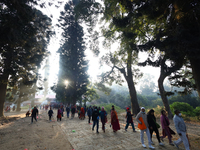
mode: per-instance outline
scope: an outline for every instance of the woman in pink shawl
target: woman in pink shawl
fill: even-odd
[[[166,136],[168,136],[169,142],[170,145],[174,145],[172,142],[171,137],[172,139],[172,135],[170,134],[174,134],[175,136],[175,132],[169,127],[170,123],[168,117],[167,118],[166,113],[164,109],[163,111],[162,109],[161,114],[160,121],[161,119],[161,124],[163,131],[162,130],[163,135],[164,136],[160,137],[162,141]]]

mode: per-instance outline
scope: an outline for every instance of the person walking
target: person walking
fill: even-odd
[[[81,109],[79,119],[83,120],[84,118],[85,120],[85,112],[84,107],[81,107]]]
[[[130,123],[131,123],[131,125],[134,133],[135,131],[136,133],[135,128],[133,122],[133,117],[132,119],[133,113],[132,115],[129,107],[127,107],[127,112],[126,116],[127,120],[126,121],[127,123],[125,127],[125,131],[127,131],[127,129]]]
[[[156,118],[154,114],[154,110],[152,108],[147,114],[147,120],[149,127],[151,139],[151,144],[154,145],[153,141],[152,140],[152,135],[155,130],[156,136],[160,146],[164,146],[165,145],[161,142],[158,129],[160,127],[156,122]]]
[[[146,148],[146,145],[144,143],[144,133],[145,131],[148,139],[148,144],[150,149],[155,149],[151,144],[150,131],[149,133],[148,125],[149,127],[147,120],[147,116],[145,112],[145,108],[143,107],[142,107],[140,112],[138,113],[136,117],[136,121],[138,122],[138,128],[140,129],[140,133],[141,141],[143,147]]]
[[[88,120],[89,125],[90,123],[90,122],[92,114],[92,110],[91,106],[90,106],[87,112],[88,117],[89,119]]]
[[[53,111],[51,107],[50,106],[50,110],[48,112],[49,117],[49,121],[51,121],[51,118],[53,114]]]
[[[70,108],[68,105],[66,108],[67,116],[67,118],[69,118]]]
[[[97,111],[97,107],[96,106],[92,114],[92,118],[93,124],[92,131],[94,131],[95,124],[96,126],[97,124],[96,133],[100,133],[98,132],[99,124],[99,117],[100,115],[98,109]]]
[[[73,119],[75,115],[76,110],[74,105],[73,107],[72,105],[71,114],[71,119]]]
[[[175,114],[173,118],[173,119],[175,126],[176,129],[178,134],[179,134],[180,138],[176,141],[174,141],[174,145],[178,148],[179,148],[178,146],[183,142],[184,145],[186,150],[190,150],[190,146],[187,135],[186,131],[187,132],[185,123],[182,117],[181,118],[181,114],[179,110],[175,110],[174,112]]]
[[[62,111],[59,107],[57,114],[57,122],[60,118],[60,122],[62,118]]]
[[[33,122],[33,117],[37,123],[38,110],[35,106],[32,111],[32,115],[30,116],[32,116],[31,121],[32,124]]]
[[[115,132],[121,129],[120,128],[117,112],[115,110],[114,105],[112,106],[111,115],[111,123],[113,130],[113,132]]]
[[[160,122],[161,120],[162,132],[163,136],[161,136],[161,140],[167,136],[168,136],[169,144],[173,146],[175,145],[173,144],[171,138],[172,140],[172,135],[170,134],[174,134],[175,136],[175,132],[169,127],[170,123],[168,117],[166,116],[166,112],[167,111],[163,110],[161,112]]]
[[[100,113],[100,114],[102,125],[102,129],[104,132],[105,134],[105,124],[107,121],[107,113],[104,108],[103,106]]]

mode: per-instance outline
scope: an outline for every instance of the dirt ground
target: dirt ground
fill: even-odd
[[[187,127],[187,131],[189,139],[191,146],[190,150],[200,150],[200,123],[198,122],[185,122]],[[125,126],[126,124],[125,114],[121,114],[120,116],[119,114],[119,120],[121,123],[121,125]],[[170,127],[176,134],[176,130],[174,125],[173,120],[170,120]],[[178,134],[174,135],[173,136],[172,141],[174,141],[178,139],[179,139],[179,138]],[[156,122],[160,124],[160,117],[159,119],[158,117]],[[162,126],[159,130],[160,136],[162,132]],[[179,147],[183,148],[184,150],[184,146],[182,143]],[[167,137],[163,140],[168,141],[168,138]],[[136,123],[136,121],[134,118],[134,122]],[[155,133],[154,134],[155,136]]]
[[[5,113],[5,116],[10,116],[5,119],[0,118],[0,150],[26,150],[24,149],[33,150],[59,150],[64,149],[69,150],[73,149],[71,145],[68,141],[66,135],[65,136],[61,130],[60,131],[59,124],[56,122],[49,122],[48,120],[48,116],[44,113],[39,114],[39,117],[38,122],[33,121],[35,122],[31,125],[31,117],[25,117],[25,112],[15,113],[16,112],[11,112],[9,113]]]
[[[0,150],[55,150],[59,150],[63,149],[68,150],[72,150],[73,148],[70,143],[66,134],[62,130],[59,122],[55,121],[55,117],[51,123],[48,120],[47,112],[41,110],[39,115],[38,122],[31,123],[31,117],[25,117],[25,111],[20,113],[15,112],[5,113],[6,118],[0,118]],[[191,150],[200,150],[200,125],[193,123],[186,123],[189,137],[191,145],[192,145]],[[121,126],[125,126],[126,121],[125,114],[119,114],[119,119]],[[172,119],[170,127],[175,131],[174,125]],[[176,134],[172,140],[176,140],[180,137]],[[183,143],[179,146],[184,149]],[[159,123],[160,121],[158,118],[157,122]],[[165,141],[169,141],[166,137]],[[135,124],[137,122],[134,120]],[[161,134],[161,128],[160,131]]]

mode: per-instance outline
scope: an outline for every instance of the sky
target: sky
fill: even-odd
[[[51,86],[55,83],[57,82],[57,77],[59,69],[59,56],[57,52],[60,46],[61,32],[62,32],[57,26],[56,28],[55,26],[58,22],[58,18],[60,14],[60,11],[63,9],[64,5],[59,8],[58,8],[51,6],[46,6],[46,8],[42,9],[43,13],[49,16],[52,14],[53,15],[52,22],[56,32],[56,35],[54,35],[49,44],[48,49],[51,53],[50,58],[49,56],[50,62],[50,68],[49,85]],[[97,76],[102,73],[102,70],[107,70],[108,68],[108,66],[103,66],[103,68],[99,69],[99,57],[95,57],[93,53],[88,49],[86,49],[86,54],[87,58],[89,61],[89,68],[88,73],[90,76],[90,78],[93,82],[97,80]],[[145,75],[147,73],[152,75],[155,76],[155,81],[156,83],[159,76],[159,68],[149,67],[140,67],[141,73],[142,71]],[[139,62],[140,62],[144,61],[147,57],[147,54],[143,53],[139,53]],[[105,52],[105,48],[104,50],[102,44],[100,44],[100,55],[103,55]],[[111,47],[111,52],[113,48],[114,49],[118,48],[119,45],[117,43],[113,43]],[[43,76],[44,72],[44,69],[41,69],[40,72]],[[52,91],[48,91],[52,94],[53,94]],[[139,87],[136,87],[136,89],[139,89]],[[45,65],[43,62],[43,66]]]

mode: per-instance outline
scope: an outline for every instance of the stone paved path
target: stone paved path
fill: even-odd
[[[99,134],[96,133],[96,129],[95,131],[91,131],[92,125],[88,125],[87,118],[84,120],[78,120],[77,116],[73,119],[68,119],[67,120],[66,115],[61,122],[57,122],[63,132],[66,134],[67,138],[75,150],[124,150],[122,149],[131,150],[146,150],[150,148],[143,148],[140,141],[140,133],[138,129],[136,133],[132,132],[132,129],[128,129],[127,133],[124,129],[124,126],[121,125],[121,130],[120,130],[116,133],[113,132],[109,125],[111,124],[106,124],[106,131],[104,134],[101,128],[101,124],[100,122],[99,130]],[[154,146],[156,150],[177,150],[177,148],[168,144],[168,139],[165,139],[164,144],[166,145],[163,147],[158,145],[158,142],[155,136],[153,136],[153,142],[156,144],[152,146]],[[146,134],[145,134],[144,138],[146,146],[147,145],[148,145]],[[76,130],[73,133],[72,130]],[[184,150],[182,149],[180,148],[180,150]]]

